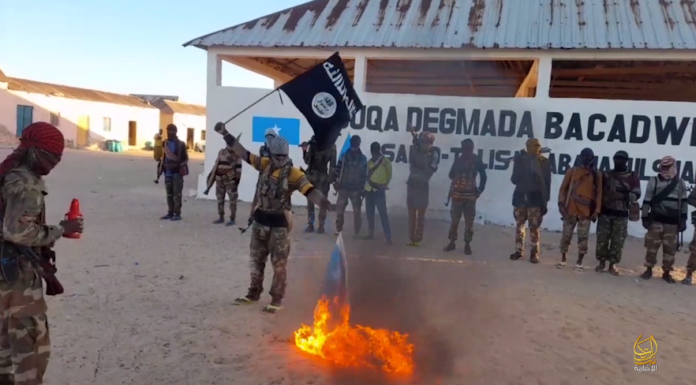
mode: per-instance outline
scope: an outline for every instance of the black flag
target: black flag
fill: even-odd
[[[362,109],[363,105],[355,91],[344,66],[341,58],[337,52],[328,59],[279,87],[290,99],[296,107],[306,118],[313,130],[318,150],[322,151],[334,145],[342,129],[346,127],[356,112]]]

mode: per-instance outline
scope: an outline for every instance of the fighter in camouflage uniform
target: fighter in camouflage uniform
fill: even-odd
[[[304,160],[307,165],[307,176],[309,180],[324,196],[328,196],[331,182],[330,173],[335,169],[336,163],[336,149],[335,145],[331,148],[324,151],[318,151],[316,148],[316,141],[313,136],[309,143],[303,143],[303,156]],[[307,207],[308,223],[305,232],[310,233],[315,231],[314,225],[315,219],[315,205],[308,199]],[[317,233],[322,234],[325,232],[325,224],[327,212],[324,208],[320,208],[319,213]]]
[[[214,183],[216,186],[216,194],[219,218],[212,223],[220,224],[224,222],[224,209],[225,197],[227,194],[229,201],[230,219],[226,226],[234,225],[236,217],[238,194],[238,188],[242,174],[242,161],[240,157],[226,148],[220,150],[213,168],[207,178],[207,188],[204,194],[207,194]]]
[[[266,157],[270,158],[271,155],[269,149],[268,143],[277,137],[277,134],[274,129],[270,128],[265,131],[265,143],[259,147],[259,156]],[[258,202],[258,198],[256,192],[252,201],[250,213],[250,217],[253,217],[256,206]],[[260,180],[261,175],[259,175]]]
[[[516,229],[515,252],[510,256],[510,260],[518,260],[524,256],[525,226],[529,222],[532,247],[530,258],[530,263],[538,263],[540,250],[540,228],[544,216],[547,212],[547,207],[550,195],[551,179],[551,169],[549,159],[541,155],[541,145],[538,139],[532,138],[526,141],[526,150],[515,156],[513,166],[511,181],[515,186],[512,201],[514,209],[513,213],[516,223]]]
[[[646,252],[645,263],[646,270],[640,277],[644,279],[652,278],[652,269],[657,263],[657,254],[661,246],[663,251],[662,268],[663,272],[662,279],[668,283],[676,283],[671,275],[677,250],[678,234],[686,229],[686,223],[688,211],[686,183],[677,175],[677,166],[674,158],[667,156],[660,161],[660,172],[658,176],[650,178],[646,187],[646,192],[641,209],[641,217],[643,225],[646,230],[645,241]]]
[[[43,377],[49,361],[50,352],[49,328],[46,314],[47,306],[43,296],[43,282],[27,259],[15,258],[18,254],[11,252],[13,244],[33,248],[39,255],[42,248],[50,247],[64,234],[82,232],[82,220],[63,221],[58,225],[45,225],[45,201],[46,189],[42,176],[46,175],[60,162],[64,146],[64,138],[60,131],[48,123],[38,122],[27,127],[22,134],[19,147],[0,164],[0,183],[2,226],[2,273],[0,279],[0,306],[2,324],[0,328],[0,385],[38,385],[43,383]]]
[[[247,151],[225,128],[224,123],[216,123],[215,131],[222,134],[229,150],[233,151],[260,173],[257,189],[258,202],[255,212],[250,246],[251,256],[251,283],[247,295],[236,299],[235,304],[248,304],[258,301],[263,290],[264,269],[269,253],[274,272],[270,293],[272,300],[262,311],[273,314],[279,310],[285,293],[287,260],[290,252],[290,239],[289,234],[292,228],[291,195],[294,191],[299,191],[319,206],[331,211],[333,207],[326,197],[310,183],[302,171],[292,166],[289,159],[289,144],[283,137],[277,137],[268,142],[271,158],[258,156]]]
[[[455,249],[459,224],[462,217],[464,217],[465,230],[464,235],[465,247],[464,251],[465,255],[471,255],[472,251],[470,246],[474,232],[473,228],[476,215],[476,202],[485,189],[487,178],[484,164],[479,160],[474,152],[474,142],[470,139],[466,139],[461,142],[462,148],[461,155],[454,161],[449,173],[449,177],[452,181],[452,185],[450,189],[451,209],[450,208],[451,220],[449,235],[449,243],[445,246],[444,251],[448,252]],[[477,187],[477,175],[480,180]]]

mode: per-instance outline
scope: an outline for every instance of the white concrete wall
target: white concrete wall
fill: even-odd
[[[90,117],[90,134],[92,143],[98,143],[108,139],[119,140],[123,143],[124,149],[128,147],[128,121],[137,121],[137,148],[143,147],[146,141],[152,141],[153,137],[159,128],[159,110],[154,108],[144,108],[72,99],[0,89],[0,125],[4,125],[10,132],[15,133],[17,128],[16,105],[28,105],[34,107],[33,118],[34,122],[39,121],[50,122],[50,113],[60,113],[60,123],[58,128],[63,132],[66,140],[76,142],[78,117],[86,115]],[[104,132],[103,121],[105,116],[111,118],[111,132]]]
[[[206,117],[204,116],[177,113],[173,113],[173,123],[177,126],[178,130],[178,136],[181,140],[186,141],[186,137],[188,128],[194,128],[194,143],[201,142],[201,132],[206,129]]]
[[[445,203],[450,183],[447,175],[461,140],[471,137],[478,149],[483,151],[483,161],[488,164],[488,183],[477,207],[479,220],[501,225],[513,225],[511,200],[514,186],[510,182],[511,164],[503,159],[522,149],[529,136],[540,138],[543,146],[552,148],[554,164],[571,163],[583,148],[591,147],[605,167],[611,167],[613,153],[625,149],[631,157],[640,158],[636,163],[646,177],[656,175],[654,163],[663,156],[670,155],[681,161],[681,172],[689,187],[695,182],[691,156],[696,148],[695,103],[685,103],[589,100],[583,99],[495,98],[471,98],[361,93],[363,104],[371,108],[368,118],[374,125],[352,124],[346,132],[361,136],[363,153],[368,153],[371,141],[381,142],[383,150],[395,153],[394,176],[388,194],[389,209],[405,209],[408,168],[405,157],[398,157],[398,151],[407,154],[412,137],[405,130],[407,121],[420,126],[414,112],[418,109],[430,118],[429,129],[436,132],[436,144],[447,157],[442,159],[440,168],[431,181],[429,215],[448,218]],[[251,89],[215,86],[208,89],[208,139],[206,151],[205,174],[209,172],[223,141],[213,130],[214,122],[225,120],[270,91],[265,89]],[[243,131],[242,144],[254,152],[258,151],[258,144],[251,145],[251,120],[253,116],[269,116],[301,119],[301,136],[304,141],[312,135],[311,128],[285,96],[283,105],[277,96],[272,95],[228,124],[228,130],[236,135]],[[551,202],[543,226],[551,230],[561,230],[561,221],[555,204],[565,168],[561,165],[553,178]],[[246,165],[240,187],[240,200],[252,200],[258,174]],[[454,114],[464,117],[467,127],[475,110],[480,110],[479,132],[465,133]],[[644,231],[639,223],[630,223],[630,235],[642,236]],[[300,148],[291,149],[291,156],[297,165],[303,165]],[[294,193],[293,204],[305,204],[305,198]],[[561,132],[555,129],[554,119],[562,116]],[[206,187],[203,175],[199,181],[199,194]],[[345,132],[336,143],[339,149],[347,136]],[[665,132],[671,123],[671,135]],[[490,132],[483,132],[489,122]],[[508,117],[502,122],[501,112]],[[689,230],[684,237],[692,237]],[[382,113],[381,117],[376,116],[379,109]],[[488,123],[485,116],[493,117]],[[521,130],[526,124],[528,131]]]

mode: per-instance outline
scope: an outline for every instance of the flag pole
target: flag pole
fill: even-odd
[[[226,121],[224,123],[225,125],[251,108],[262,101],[269,96],[278,91],[279,91],[280,88],[276,88],[253,103],[245,108],[241,111],[230,118]]]

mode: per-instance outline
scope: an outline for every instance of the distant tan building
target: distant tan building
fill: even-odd
[[[149,95],[134,95],[148,102],[153,106],[160,110],[160,128],[164,132],[167,125],[172,123],[176,125],[179,131],[179,137],[185,140],[189,149],[196,149],[203,152],[205,148],[206,132],[206,107],[197,105],[178,102],[179,96]]]

